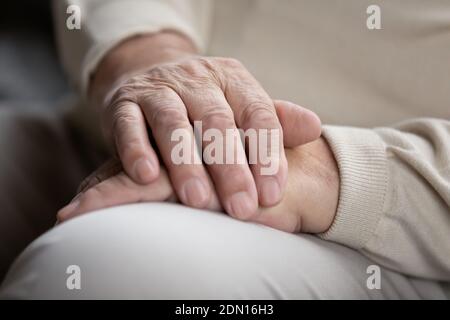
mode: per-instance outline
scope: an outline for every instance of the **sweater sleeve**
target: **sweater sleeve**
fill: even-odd
[[[173,30],[184,34],[191,39],[201,52],[205,49],[207,43],[211,8],[211,2],[207,0],[54,0],[53,5],[55,28],[62,63],[71,80],[80,90],[84,94],[88,86],[89,78],[101,60],[109,50],[125,39],[138,34],[158,32],[164,30]],[[81,29],[69,30],[66,25],[66,21],[69,16],[67,9],[71,4],[80,7],[81,17]]]
[[[364,129],[347,127],[325,126],[324,135],[332,149],[339,166],[341,181],[339,202],[335,220],[328,231],[319,236],[325,239],[343,244],[358,250],[381,265],[408,275],[444,281],[450,281],[450,121],[439,119],[423,119],[409,120],[391,128]]]

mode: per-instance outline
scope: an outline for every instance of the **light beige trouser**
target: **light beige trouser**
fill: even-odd
[[[198,299],[228,298],[277,299],[281,298],[294,299],[315,298],[348,299],[446,298],[442,288],[434,282],[409,278],[394,272],[381,268],[381,289],[369,290],[367,286],[368,275],[366,271],[372,262],[354,250],[307,235],[289,234],[259,225],[237,221],[224,214],[203,211],[167,203],[142,203],[107,209],[80,217],[56,227],[32,243],[14,264],[0,290],[0,298],[65,299],[121,298],[130,299]]]
[[[356,251],[306,235],[292,235],[254,224],[237,221],[225,215],[186,208],[178,205],[152,203],[117,207],[82,216],[52,229],[29,245],[12,266],[0,290],[0,298],[184,298],[375,298],[445,298],[443,291],[438,283],[412,278],[381,268],[381,289],[368,290],[366,269],[373,263]],[[78,150],[72,134],[58,116],[17,114],[1,111],[0,116],[0,142],[3,152],[0,162],[1,185],[0,202],[0,249],[2,268],[6,269],[13,257],[37,236],[52,226],[56,210],[72,196],[79,181],[87,174],[88,160],[80,157],[86,150]],[[67,274],[68,267],[79,266],[80,289],[67,289],[78,274]]]

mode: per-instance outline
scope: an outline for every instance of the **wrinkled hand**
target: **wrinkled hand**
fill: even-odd
[[[227,213],[235,217],[246,218],[256,213],[258,206],[273,206],[281,200],[287,179],[287,162],[283,146],[292,147],[314,140],[320,136],[320,120],[313,112],[288,102],[272,100],[259,84],[240,62],[234,59],[201,57],[193,55],[188,55],[173,60],[155,64],[143,71],[134,72],[128,77],[122,75],[122,81],[114,86],[106,96],[101,114],[103,128],[106,136],[113,144],[127,174],[135,183],[146,184],[157,182],[160,166],[157,155],[159,154],[170,178],[176,195],[181,202],[192,207],[204,208],[210,203],[213,196],[217,197]],[[271,156],[279,160],[279,169],[275,175],[261,175],[261,163],[251,164],[246,163],[229,165],[212,164],[207,166],[190,164],[174,164],[171,158],[171,150],[177,142],[171,141],[171,135],[175,129],[184,128],[193,134],[192,125],[193,121],[202,121],[203,131],[213,127],[225,134],[225,129],[280,129],[280,154]],[[148,136],[148,126],[156,145],[151,145]],[[122,61],[135,58],[128,55]],[[242,148],[241,144],[236,144],[236,148]],[[233,183],[229,183],[232,176]]]
[[[320,138],[312,143],[286,151],[290,171],[286,191],[282,201],[275,206],[269,208],[259,207],[256,214],[251,216],[249,220],[288,232],[299,232],[318,233],[326,231],[333,221],[337,207],[339,190],[339,172],[332,153],[324,139]],[[95,210],[127,203],[161,201],[178,201],[165,169],[161,168],[161,173],[156,180],[146,185],[137,184],[124,172],[118,159],[112,159],[83,181],[80,187],[80,193],[69,205],[59,211],[57,218],[60,223],[82,214]],[[217,194],[214,190],[205,208],[216,211],[223,211]]]

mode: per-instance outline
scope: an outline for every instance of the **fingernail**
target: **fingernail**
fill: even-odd
[[[148,183],[152,181],[154,177],[154,167],[150,161],[148,159],[144,158],[140,158],[135,162],[133,171],[135,175],[140,181],[144,183]]]
[[[59,210],[57,214],[58,220],[59,221],[64,220],[67,218],[78,208],[79,204],[79,201],[80,200],[76,199],[74,200],[66,206]]]
[[[200,179],[196,178],[192,178],[186,182],[183,186],[181,192],[182,201],[189,205],[197,208],[201,208],[205,207],[208,203],[209,197],[209,193],[207,189]]]
[[[246,192],[238,192],[231,196],[226,206],[229,213],[233,216],[237,218],[245,220],[251,217],[254,213],[256,209],[255,202],[250,195]]]
[[[261,200],[263,205],[267,206],[271,206],[277,204],[280,200],[281,196],[281,192],[279,184],[277,180],[273,178],[270,178],[263,182],[261,189]]]

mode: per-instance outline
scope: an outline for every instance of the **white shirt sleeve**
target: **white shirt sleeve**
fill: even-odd
[[[182,33],[190,38],[200,51],[204,51],[207,45],[209,25],[212,7],[212,2],[208,0],[53,0],[53,8],[56,34],[62,63],[71,80],[80,90],[84,94],[87,89],[90,76],[106,53],[112,48],[125,39],[138,34],[158,32],[162,30],[172,30]],[[70,15],[66,10],[71,4],[80,7],[81,17],[81,28],[70,30],[65,23]]]

